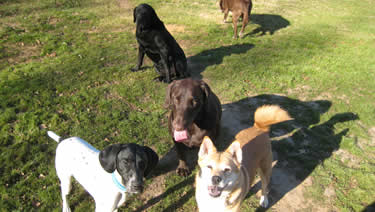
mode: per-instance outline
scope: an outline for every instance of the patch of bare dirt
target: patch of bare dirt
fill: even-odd
[[[166,24],[165,26],[170,33],[172,34],[185,33],[186,31],[185,32],[185,27],[181,25],[173,24]]]
[[[354,155],[353,155],[346,151],[342,149],[340,149],[336,151],[335,150],[334,155],[340,156],[339,157],[341,162],[351,168],[359,168],[361,163],[361,159],[358,158]]]
[[[129,0],[117,0],[117,3],[120,8],[127,9],[133,9],[134,5],[133,7],[133,4],[130,3]]]
[[[10,51],[14,52],[15,51],[17,52],[15,56],[12,56],[5,58],[8,62],[8,63],[13,65],[16,64],[25,62],[26,63],[30,62],[35,59],[32,58],[39,55],[40,55],[40,49],[38,45],[26,45],[23,43],[19,43],[17,44],[6,47],[6,51]]]
[[[375,146],[375,127],[373,127],[369,129],[368,132],[371,138],[370,146]]]

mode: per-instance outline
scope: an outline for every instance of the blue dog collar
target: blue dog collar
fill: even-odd
[[[116,186],[117,187],[121,190],[121,191],[126,192],[126,188],[118,181],[115,175],[115,172],[113,172],[112,175],[112,179],[114,183]]]

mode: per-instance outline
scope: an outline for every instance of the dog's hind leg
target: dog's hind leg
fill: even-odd
[[[262,195],[260,201],[260,205],[265,208],[267,208],[269,203],[268,198],[269,189],[268,188],[270,182],[272,171],[272,153],[269,153],[266,158],[263,159],[260,163],[260,174],[262,186]]]
[[[237,31],[237,27],[238,19],[241,14],[234,12],[232,12],[232,19],[234,31],[234,36],[232,37],[236,39],[238,38]]]
[[[135,72],[141,69],[141,65],[142,66],[145,53],[145,52],[142,46],[139,46],[138,52],[138,56],[137,65],[135,68],[131,68],[131,71],[134,72]]]
[[[241,39],[244,35],[244,30],[248,22],[249,14],[247,13],[243,13],[243,19],[242,26],[241,30],[239,34],[239,35]]]
[[[63,212],[69,212],[71,211],[69,207],[69,205],[67,201],[67,195],[69,194],[71,187],[71,176],[67,175],[68,176],[59,176],[61,185],[61,191],[63,203]]]

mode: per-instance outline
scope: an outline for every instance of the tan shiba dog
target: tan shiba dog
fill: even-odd
[[[257,109],[254,115],[254,123],[253,127],[243,130],[238,133],[230,146],[223,152],[218,152],[209,137],[205,137],[200,147],[198,163],[200,170],[196,176],[196,200],[198,205],[199,211],[203,212],[210,211],[240,211],[240,205],[250,189],[256,174],[257,169],[260,168],[260,173],[262,185],[262,194],[260,202],[261,207],[268,207],[268,185],[270,180],[272,168],[272,154],[271,143],[269,139],[269,131],[271,125],[291,119],[287,112],[275,105],[267,105]]]

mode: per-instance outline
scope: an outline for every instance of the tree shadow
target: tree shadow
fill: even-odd
[[[198,79],[202,79],[202,77],[200,73],[204,71],[208,66],[217,65],[221,64],[225,56],[230,56],[233,54],[242,54],[253,48],[254,48],[255,44],[234,44],[236,45],[224,46],[213,49],[205,50],[193,56],[191,56],[187,58],[188,62],[188,69],[189,69],[191,73],[193,78]]]
[[[179,162],[179,158],[178,158],[175,146],[173,146],[165,155],[161,157],[157,165],[154,169],[147,177],[147,179],[149,179],[165,174],[169,172],[174,171],[177,169]],[[198,158],[198,153],[199,149],[198,147],[194,147],[185,151],[190,151],[187,155],[188,159],[187,160],[188,165],[192,171],[196,167]],[[171,142],[173,145],[172,141]]]
[[[134,212],[139,212],[147,210],[147,209],[156,204],[167,197],[168,196],[183,188],[183,187],[190,186],[194,183],[195,176],[193,175],[192,175],[185,179],[181,182],[168,189],[163,193],[149,200],[144,204],[140,207],[134,210]],[[194,186],[187,191],[187,192],[183,194],[183,196],[179,198],[176,202],[174,202],[162,211],[176,211],[177,208],[179,208],[185,203],[194,195],[195,191]]]
[[[360,119],[356,114],[349,112],[335,114],[327,121],[320,124],[320,116],[324,113],[328,111],[331,106],[331,102],[326,100],[308,101],[302,101],[282,96],[266,94],[244,99],[237,102],[223,105],[223,115],[222,124],[226,133],[223,136],[227,141],[242,129],[250,127],[253,122],[253,116],[255,109],[262,105],[271,104],[276,104],[287,110],[294,120],[289,121],[272,126],[270,134],[274,156],[274,160],[278,160],[273,168],[269,197],[270,202],[269,209],[287,194],[287,193],[295,188],[305,180],[314,170],[317,166],[321,164],[332,155],[335,150],[339,149],[342,138],[348,133],[349,129],[345,129],[338,133],[335,133],[335,124]],[[250,189],[247,198],[256,193],[260,188],[260,181]],[[259,207],[256,211],[265,211],[266,209]],[[224,149],[229,143],[223,145]],[[233,138],[228,141],[232,142]],[[229,123],[225,124],[226,120]],[[234,129],[229,127],[234,126]]]
[[[374,202],[370,205],[369,205],[360,212],[375,212],[375,202]]]
[[[267,14],[252,14],[250,17],[250,21],[261,26],[255,29],[250,33],[246,35],[252,35],[260,33],[259,37],[260,36],[266,35],[267,31],[270,35],[272,35],[277,31],[290,25],[290,22],[279,15]]]

